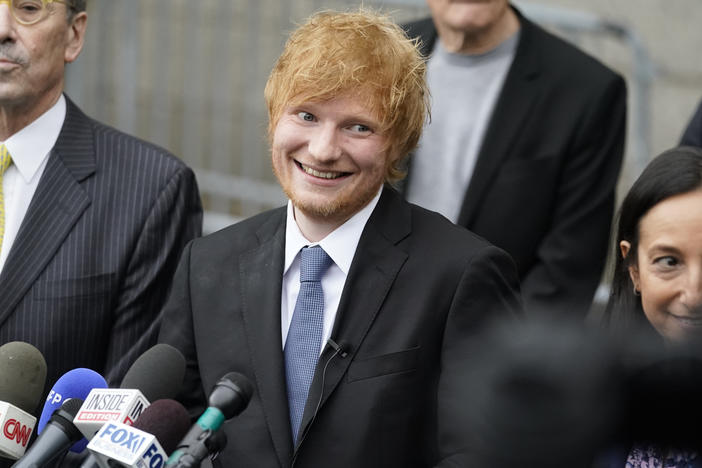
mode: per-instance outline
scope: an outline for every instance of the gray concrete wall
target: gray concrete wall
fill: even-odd
[[[702,97],[702,0],[590,0],[586,2],[571,0],[549,0],[542,2],[563,7],[590,11],[604,18],[619,22],[637,31],[655,66],[653,86],[651,96],[651,134],[652,150],[656,154],[678,142],[684,127],[697,104]],[[626,73],[632,67],[625,54],[613,48],[602,51],[602,58],[613,67]]]

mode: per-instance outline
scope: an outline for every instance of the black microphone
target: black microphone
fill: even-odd
[[[8,342],[0,347],[0,428],[0,456],[16,459],[20,458],[25,452],[28,442],[36,424],[36,419],[33,414],[42,396],[46,378],[47,368],[43,355],[33,346],[24,342]]]
[[[185,359],[181,352],[173,346],[160,342],[149,349],[136,359],[125,375],[120,385],[121,389],[139,389],[147,399],[152,402],[162,399],[171,399],[175,397],[182,385],[186,367]]]
[[[75,422],[87,438],[91,438],[100,430],[107,419],[116,420],[121,422],[138,421],[146,410],[150,402],[173,398],[181,388],[186,368],[185,358],[180,351],[168,344],[159,343],[151,347],[135,360],[123,378],[119,389],[113,389],[103,391],[103,399],[110,396],[117,398],[124,393],[120,389],[138,390],[141,394],[125,395],[128,402],[125,406],[126,411],[122,411],[116,418],[97,408],[90,402],[97,401],[86,397],[86,403],[79,413]],[[81,463],[81,468],[91,468],[97,466],[97,460],[91,455]],[[95,421],[95,415],[105,414],[104,418]]]
[[[65,454],[72,445],[83,437],[82,433],[76,428],[72,421],[84,401],[76,397],[67,400],[55,411],[39,436],[34,442],[24,456],[14,464],[12,468],[33,468],[46,466]]]
[[[176,449],[167,461],[167,466],[176,466],[180,468],[199,466],[202,459],[196,458],[203,455],[201,444],[206,444],[208,439],[219,430],[224,421],[232,418],[243,411],[248,404],[253,393],[253,386],[247,377],[239,373],[233,372],[227,374],[218,381],[208,399],[209,406],[178,445]]]
[[[329,338],[327,341],[327,343],[330,347],[336,351],[336,356],[337,354],[342,358],[343,358],[347,357],[348,353],[345,343],[343,343],[337,344],[333,339]]]
[[[299,437],[299,442],[298,444],[305,440],[312,424],[316,418],[323,398],[323,392],[326,379],[326,375],[328,367],[332,360],[337,356],[339,356],[343,359],[348,355],[347,346],[344,342],[337,344],[331,337],[327,341],[327,345],[335,351],[327,360],[323,367],[322,376],[319,395],[311,421],[307,426],[304,432]],[[297,453],[296,451],[292,461],[293,467],[297,457]]]
[[[119,389],[98,389],[92,392],[85,398],[85,402],[74,422],[88,439],[92,438],[102,427],[107,421],[116,421],[127,424],[131,424],[138,419],[150,401],[173,398],[181,388],[186,366],[184,356],[175,348],[166,344],[157,344],[146,351],[133,363],[123,379]]]
[[[142,413],[132,426],[116,422],[107,423],[96,435],[88,446],[92,456],[94,465],[103,468],[118,466],[127,467],[162,466],[170,453],[174,450],[178,442],[188,430],[190,425],[190,416],[184,407],[178,402],[168,399],[162,399],[154,402]]]
[[[203,454],[200,459],[204,460],[205,457],[210,456],[214,460],[219,453],[226,447],[228,441],[226,433],[221,429],[212,434],[205,442],[207,453]]]
[[[213,457],[219,453],[227,444],[227,437],[225,432],[221,428],[204,436],[189,445],[184,451],[176,463],[167,465],[168,467],[183,468],[195,468],[200,467],[203,460],[208,457]]]

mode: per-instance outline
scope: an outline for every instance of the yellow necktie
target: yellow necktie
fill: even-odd
[[[5,210],[3,190],[3,175],[10,165],[12,160],[8,150],[4,144],[0,144],[0,252],[1,252],[4,235],[5,223]]]

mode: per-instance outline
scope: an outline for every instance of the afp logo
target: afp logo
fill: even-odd
[[[3,433],[6,438],[10,440],[16,440],[17,444],[20,444],[24,447],[26,447],[29,438],[32,432],[32,428],[20,423],[20,421],[13,419],[8,419],[5,424],[3,428]]]
[[[61,394],[57,393],[56,391],[52,389],[48,395],[46,399],[46,402],[50,402],[50,404],[54,405],[60,403],[63,399]]]

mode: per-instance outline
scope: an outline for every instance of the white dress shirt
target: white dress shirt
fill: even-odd
[[[324,319],[321,353],[330,337],[344,285],[363,230],[380,197],[382,186],[377,195],[363,208],[342,225],[336,229],[319,242],[314,243],[307,240],[301,232],[295,221],[292,202],[288,201],[285,246],[285,258],[281,298],[281,322],[282,344],[284,348],[300,287],[300,250],[306,246],[320,245],[332,260],[332,264],[322,277],[321,281],[324,294]]]
[[[4,237],[0,257],[0,273],[3,268],[10,251],[45,168],[50,153],[56,142],[64,122],[66,113],[66,101],[62,94],[55,105],[27,126],[7,139],[4,143],[12,158],[12,163],[4,174],[2,182],[5,208],[5,226]]]

